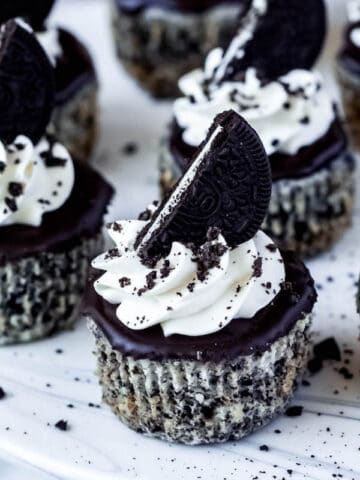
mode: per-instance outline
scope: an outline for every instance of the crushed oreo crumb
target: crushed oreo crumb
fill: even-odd
[[[127,286],[131,285],[131,282],[130,278],[126,277],[123,277],[119,279],[119,283],[121,287],[121,288],[125,288]]]
[[[257,257],[259,258],[256,258],[252,266],[253,270],[254,277],[258,278],[261,277],[262,273],[262,264],[263,260],[262,257]]]
[[[314,355],[321,360],[330,360],[341,361],[341,356],[340,349],[335,339],[332,337],[328,338],[314,346]]]
[[[298,417],[302,415],[303,411],[303,407],[301,406],[294,406],[290,407],[286,410],[285,415],[288,417]]]
[[[64,420],[60,420],[55,424],[55,428],[62,431],[67,431],[69,427],[68,426],[68,422]]]
[[[277,248],[275,244],[268,244],[266,247],[269,251],[273,253],[277,251]]]
[[[215,243],[220,233],[218,229],[210,228],[207,235],[208,240],[205,244],[197,248],[193,248],[194,254],[193,261],[197,263],[197,277],[201,282],[205,281],[208,275],[209,271],[213,268],[220,266],[221,258],[225,253],[228,250],[226,246],[219,242]]]
[[[138,145],[134,142],[127,142],[122,148],[122,152],[127,155],[131,155],[135,154],[138,150]]]
[[[6,396],[6,394],[3,388],[1,386],[0,389],[0,400],[3,400]]]
[[[8,186],[8,190],[11,196],[14,197],[18,197],[22,195],[23,191],[23,186],[21,183],[17,182],[10,182]]]
[[[122,227],[119,223],[115,222],[111,222],[106,225],[107,229],[110,229],[114,231],[115,232],[120,232],[122,231]]]
[[[5,203],[10,210],[10,211],[15,212],[19,209],[18,208],[14,199],[13,198],[5,197],[4,202],[5,200]]]

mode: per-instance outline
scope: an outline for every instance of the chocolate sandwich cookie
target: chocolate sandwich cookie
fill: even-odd
[[[264,230],[281,246],[307,256],[319,253],[331,246],[351,223],[354,202],[355,162],[348,144],[347,137],[335,106],[325,91],[321,75],[307,70],[296,69],[274,80],[265,80],[255,68],[250,68],[232,79],[217,81],[216,72],[227,71],[222,67],[228,64],[227,54],[219,58],[217,52],[213,51],[209,55],[204,71],[197,70],[184,76],[179,83],[184,95],[174,103],[174,114],[168,137],[163,142],[160,161],[161,187],[165,194],[191,162],[192,157],[210,125],[215,114],[226,108],[231,108],[243,115],[260,135],[270,160],[273,183],[273,190],[268,212],[263,225]],[[237,58],[236,49],[231,53]]]
[[[116,246],[93,260],[94,270],[85,294],[84,311],[96,340],[99,375],[105,401],[122,422],[139,432],[165,440],[190,444],[213,443],[239,439],[262,427],[277,415],[285,411],[308,360],[311,314],[316,298],[313,280],[304,265],[293,254],[281,252],[269,237],[258,229],[267,210],[271,192],[271,178],[267,155],[257,134],[236,112],[230,110],[217,117],[190,164],[166,200],[142,214],[140,220],[114,222],[107,228]]]
[[[343,103],[347,124],[352,141],[356,149],[360,149],[360,102],[359,98],[360,88],[360,0],[352,0],[348,2],[348,23],[344,35],[343,44],[337,58],[337,72],[342,94]]]
[[[83,160],[87,160],[91,153],[97,137],[98,109],[98,85],[96,73],[92,59],[87,49],[73,34],[62,28],[46,26],[46,20],[55,2],[54,0],[39,0],[32,2],[25,0],[2,0],[0,7],[0,23],[15,17],[22,17],[33,29],[40,43],[47,53],[55,73],[55,107],[53,111],[52,121],[53,127],[52,131],[74,157]]]
[[[17,21],[11,20],[2,25],[0,33],[0,101],[1,106],[0,125],[0,345],[34,340],[70,326],[74,322],[87,279],[89,259],[101,249],[103,217],[113,193],[112,189],[92,168],[73,160],[66,149],[52,136],[45,133],[55,101],[54,71],[46,54],[31,31]]]

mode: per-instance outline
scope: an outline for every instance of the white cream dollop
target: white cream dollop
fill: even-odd
[[[294,70],[275,81],[263,85],[257,77],[256,71],[251,68],[247,70],[243,81],[225,81],[217,85],[204,89],[204,80],[210,76],[215,64],[220,60],[221,56],[217,49],[209,54],[204,72],[199,69],[189,73],[180,79],[179,86],[185,96],[175,101],[174,108],[174,115],[177,122],[183,130],[183,142],[193,146],[198,146],[206,136],[208,130],[215,116],[225,110],[232,109],[242,115],[259,134],[268,155],[278,152],[294,155],[303,147],[311,144],[325,135],[334,119],[334,113],[333,104],[322,85],[323,81],[320,74],[305,70]]]
[[[0,226],[23,224],[40,227],[44,213],[59,209],[66,201],[70,195],[74,184],[74,167],[72,159],[66,149],[57,142],[50,144],[48,139],[44,137],[35,147],[28,137],[19,135],[11,145],[6,146],[0,142]]]
[[[180,243],[174,242],[169,254],[165,259],[161,259],[153,269],[147,267],[142,264],[134,245],[137,236],[147,223],[143,221],[120,221],[109,227],[109,232],[117,248],[101,255],[92,262],[93,267],[106,272],[94,283],[95,291],[107,301],[117,306],[116,314],[118,319],[130,329],[141,330],[160,324],[165,336],[176,334],[191,336],[200,336],[210,334],[220,330],[236,318],[251,318],[260,310],[269,304],[278,293],[285,278],[285,268],[280,252],[266,235],[259,231],[252,240],[244,243],[233,249],[227,248],[225,239],[220,235],[214,242],[220,243],[225,249],[218,264],[210,269],[205,279],[200,280],[198,274],[198,265],[194,260],[194,254],[191,249]],[[149,289],[149,277],[151,282]]]

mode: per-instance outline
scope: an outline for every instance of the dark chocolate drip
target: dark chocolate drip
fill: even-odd
[[[358,47],[352,42],[350,36],[353,29],[360,28],[360,22],[357,22],[350,25],[346,30],[344,38],[344,45],[339,55],[339,61],[342,66],[347,70],[357,76],[360,76],[360,48]]]
[[[65,103],[87,84],[96,81],[96,71],[91,57],[85,46],[71,33],[63,29],[59,29],[59,41],[62,51],[62,55],[57,60],[55,72],[56,94],[56,104],[61,105]]]
[[[71,196],[61,208],[56,211],[45,213],[41,226],[35,227],[24,225],[15,225],[0,227],[0,264],[35,254],[47,251],[63,251],[75,245],[81,236],[90,237],[96,235],[102,229],[103,218],[113,194],[113,189],[97,172],[87,165],[75,162],[75,182]]]
[[[117,7],[122,11],[126,13],[134,14],[151,7],[157,7],[168,10],[178,11],[186,13],[200,13],[220,5],[239,5],[246,9],[250,6],[252,0],[116,0]]]
[[[198,359],[200,354],[202,360],[216,361],[226,358],[234,358],[240,355],[248,355],[265,351],[276,340],[288,334],[296,322],[312,311],[317,297],[313,281],[306,267],[291,253],[283,253],[286,270],[286,281],[281,291],[269,305],[261,310],[252,319],[235,319],[223,329],[213,334],[199,337],[191,337],[180,335],[164,336],[160,326],[138,331],[131,330],[122,324],[116,316],[116,305],[112,305],[96,294],[92,283],[100,274],[95,274],[90,278],[84,300],[84,314],[93,318],[104,333],[114,349],[137,358],[161,359],[165,358]]]
[[[281,153],[274,153],[269,157],[272,170],[272,176],[274,181],[285,179],[292,179],[301,178],[312,174],[329,164],[341,155],[346,153],[348,144],[346,134],[339,118],[337,116],[326,134],[311,145],[303,147],[294,155],[290,155]],[[182,137],[183,131],[174,119],[172,124],[169,145],[171,153],[176,164],[182,172],[185,170],[196,149],[184,142]]]

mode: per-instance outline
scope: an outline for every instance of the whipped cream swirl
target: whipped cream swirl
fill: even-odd
[[[59,209],[63,205],[70,195],[74,184],[74,168],[72,159],[66,149],[60,144],[44,137],[35,147],[29,138],[19,135],[12,144],[6,146],[0,142],[0,226],[23,224],[40,227],[43,214]]]
[[[143,266],[134,246],[137,235],[146,225],[147,221],[120,221],[108,227],[109,233],[116,245],[115,249],[110,250],[96,258],[92,263],[93,267],[106,272],[94,283],[95,291],[107,301],[117,306],[116,314],[118,319],[130,329],[141,330],[160,324],[165,336],[176,334],[191,336],[200,336],[210,334],[222,329],[234,319],[251,318],[260,310],[271,303],[280,290],[282,283],[285,279],[285,268],[280,252],[266,235],[259,231],[253,239],[232,249],[228,247],[224,238],[219,235],[205,243],[196,254],[191,248],[177,242],[173,243],[171,250],[167,257],[160,260],[153,269]],[[218,255],[215,261],[201,263],[202,254],[214,250]]]
[[[310,145],[326,134],[332,123],[335,115],[333,105],[323,86],[323,82],[320,74],[305,70],[294,70],[275,81],[263,84],[257,77],[255,70],[251,68],[246,71],[244,79],[236,81],[226,81],[210,89],[205,79],[211,75],[211,71],[220,60],[222,54],[216,49],[209,54],[204,71],[198,69],[184,76],[179,83],[180,88],[185,96],[175,101],[174,108],[175,119],[183,130],[183,141],[192,146],[198,146],[206,136],[208,130],[215,116],[225,110],[232,109],[241,114],[259,134],[268,155],[278,152],[293,155],[297,153],[301,147]]]

